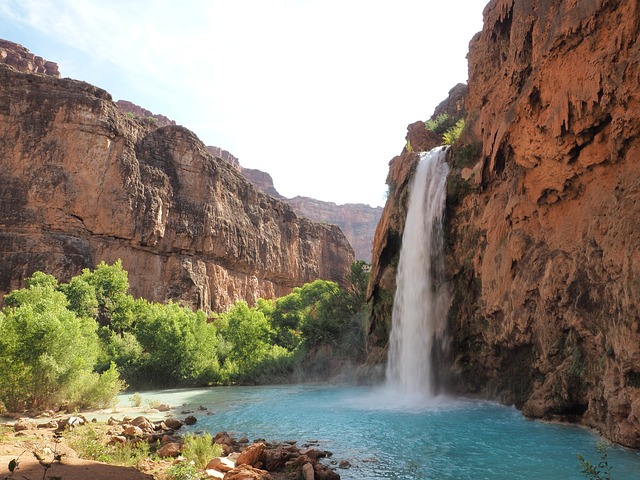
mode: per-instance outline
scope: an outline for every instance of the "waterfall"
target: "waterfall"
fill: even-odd
[[[446,333],[446,317],[449,300],[448,290],[444,282],[443,221],[446,193],[446,180],[449,169],[446,160],[447,147],[438,147],[422,155],[412,182],[396,280],[397,285],[394,300],[386,376],[388,386],[396,392],[406,394],[419,394],[431,398],[435,393],[433,359],[437,357],[436,349],[444,345]]]

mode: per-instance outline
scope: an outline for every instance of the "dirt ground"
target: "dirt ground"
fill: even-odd
[[[131,467],[120,467],[78,458],[77,454],[61,440],[54,438],[54,429],[46,429],[26,430],[16,433],[9,429],[2,429],[0,433],[0,479],[40,480],[53,479],[58,476],[62,480],[150,480],[154,478],[152,475],[143,473]],[[18,467],[12,475],[9,469],[9,464],[13,459],[17,459]],[[60,455],[60,461],[53,461],[55,454]],[[35,453],[43,460],[37,460]],[[46,465],[51,465],[47,470]]]

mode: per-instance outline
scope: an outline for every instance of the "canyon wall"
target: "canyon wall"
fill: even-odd
[[[128,271],[133,295],[157,301],[172,299],[194,307],[220,311],[239,298],[252,303],[259,297],[270,298],[288,293],[294,287],[321,277],[341,282],[355,256],[339,227],[314,222],[298,216],[289,206],[257,190],[228,163],[211,155],[195,134],[180,126],[158,126],[156,121],[123,114],[107,92],[84,82],[21,72],[0,63],[0,160],[4,173],[0,178],[0,293],[22,286],[22,280],[36,270],[48,271],[63,281],[104,260],[110,263],[120,258]]]
[[[640,226],[640,46],[640,12],[637,2],[609,0],[492,0],[484,11],[484,29],[470,42],[468,91],[465,105],[467,128],[451,152],[452,173],[448,182],[447,263],[453,296],[449,312],[451,369],[447,374],[452,389],[515,404],[529,417],[577,421],[624,445],[640,448]],[[391,236],[381,236],[370,292],[374,307],[380,314],[372,319],[372,356],[383,357],[386,331],[388,324],[383,298],[386,259],[393,259],[399,246],[389,248]]]
[[[256,169],[242,167],[238,158],[227,151],[215,146],[206,146],[207,151],[215,157],[222,159],[231,165],[259,190],[290,205],[297,214],[317,222],[333,224],[339,226],[354,250],[355,259],[370,262],[375,229],[382,213],[382,207],[373,207],[363,204],[344,204],[340,205],[307,197],[298,196],[290,199],[283,196],[276,190],[272,177],[269,173]],[[129,113],[145,119],[153,118],[157,126],[175,125],[175,122],[162,115],[157,115],[128,101],[120,100],[116,103],[123,112]]]
[[[332,224],[339,226],[353,249],[356,259],[371,262],[373,240],[376,227],[382,214],[382,207],[374,207],[364,204],[346,204],[338,205],[333,202],[322,201],[308,197],[298,196],[291,198],[287,198],[281,195],[274,186],[273,179],[269,173],[256,169],[243,168],[236,158],[232,156],[228,160],[237,168],[244,177],[260,190],[290,205],[297,214],[317,222]],[[206,147],[211,150],[217,147]]]

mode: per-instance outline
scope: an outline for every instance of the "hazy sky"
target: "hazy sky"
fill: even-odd
[[[301,195],[338,203],[367,203],[373,206],[384,204],[388,162],[403,149],[407,124],[428,118],[454,85],[467,80],[467,43],[482,26],[482,11],[488,0],[182,0],[0,0],[0,37],[19,43],[35,54],[58,63],[62,76],[84,80],[109,91],[115,99],[127,99],[155,113],[163,114],[195,132],[205,144],[219,146],[237,156],[243,166],[270,172],[280,193],[288,197]]]

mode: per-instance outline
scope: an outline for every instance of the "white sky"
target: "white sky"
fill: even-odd
[[[388,162],[403,149],[407,124],[428,118],[454,85],[466,81],[468,41],[482,28],[482,11],[488,0],[186,0],[0,0],[0,37],[19,43],[35,54],[58,63],[63,76],[87,81],[110,92],[115,100],[127,99],[155,113],[163,114],[195,132],[205,144],[218,146],[238,157],[242,165],[271,173],[277,190],[287,197],[301,195],[338,203],[367,203],[373,206],[383,205]]]

